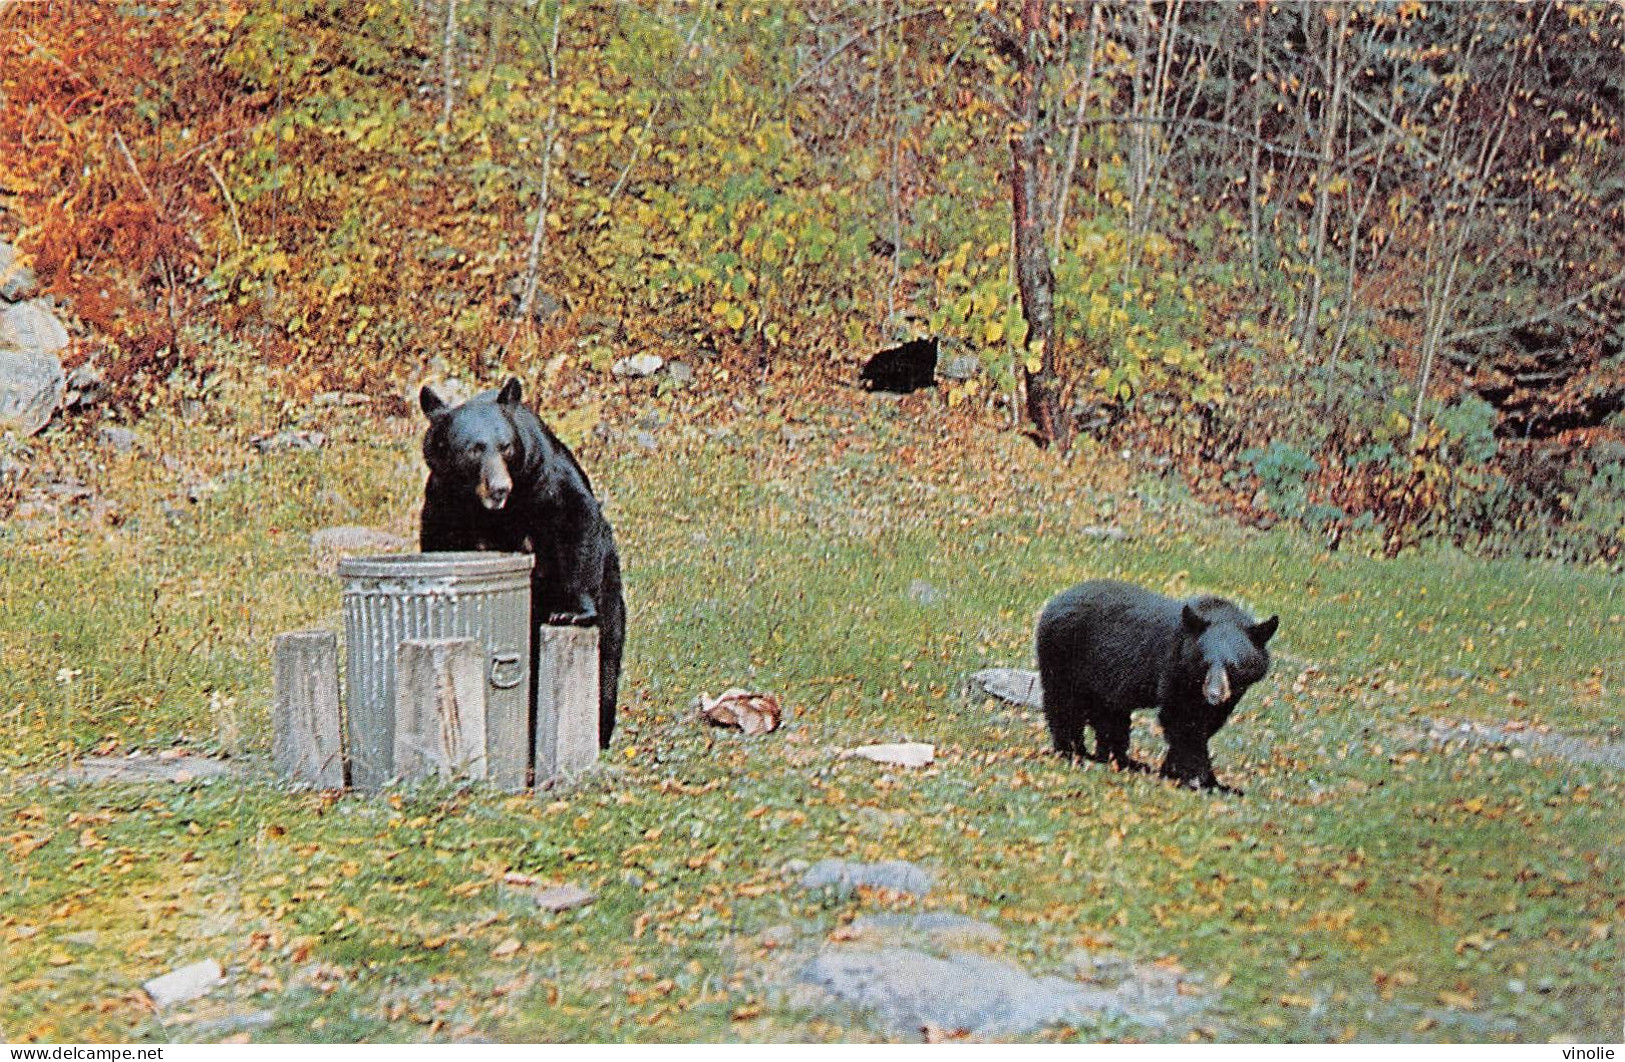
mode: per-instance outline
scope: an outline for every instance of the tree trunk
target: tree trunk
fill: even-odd
[[[1040,99],[1043,73],[1041,44],[1044,28],[1042,0],[1024,0],[1022,12],[1022,46],[1017,91],[1017,120],[1011,135],[1012,168],[1011,180],[1017,284],[1028,329],[1026,338],[1027,360],[1024,369],[1027,414],[1041,446],[1056,444],[1064,451],[1070,443],[1070,422],[1061,407],[1053,324],[1053,275],[1045,240],[1039,200],[1040,124]]]

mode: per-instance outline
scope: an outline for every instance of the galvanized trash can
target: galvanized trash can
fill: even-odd
[[[347,738],[352,786],[375,791],[394,775],[397,648],[407,639],[470,638],[483,642],[486,655],[486,780],[510,791],[526,786],[530,752],[530,582],[534,558],[528,554],[480,552],[446,552],[345,558],[339,563],[345,613]]]

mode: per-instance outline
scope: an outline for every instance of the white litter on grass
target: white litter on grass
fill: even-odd
[[[842,751],[842,758],[863,758],[877,763],[907,767],[921,767],[929,765],[934,761],[934,746],[930,744],[908,742],[904,743],[887,743],[864,746]]]
[[[156,1006],[162,1008],[189,1001],[201,997],[225,981],[223,971],[218,962],[208,959],[182,967],[145,982],[143,987]]]

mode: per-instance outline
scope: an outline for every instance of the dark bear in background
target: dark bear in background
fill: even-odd
[[[902,394],[934,386],[939,342],[933,337],[928,339],[913,340],[896,347],[883,350],[872,356],[860,372],[860,380],[864,389]]]
[[[1278,616],[1260,622],[1227,600],[1205,595],[1179,601],[1123,582],[1105,580],[1082,583],[1055,596],[1040,613],[1035,639],[1045,715],[1057,752],[1111,763],[1118,768],[1144,770],[1129,754],[1131,711],[1156,706],[1168,748],[1160,773],[1191,787],[1238,792],[1218,783],[1209,756],[1208,741],[1222,727],[1247,688],[1265,676],[1271,661],[1266,646],[1278,628]],[[1084,749],[1084,728],[1095,731],[1094,754]]]
[[[420,541],[423,552],[464,551],[526,552],[536,556],[532,587],[532,629],[544,624],[600,627],[600,746],[607,747],[614,728],[619,676],[625,639],[625,614],[619,558],[611,527],[603,515],[588,478],[570,451],[521,401],[521,384],[512,378],[499,392],[485,392],[454,408],[426,385],[420,392],[420,404],[430,423],[422,447],[429,472],[421,521]]]

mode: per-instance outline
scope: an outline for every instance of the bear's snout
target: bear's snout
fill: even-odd
[[[1231,693],[1231,688],[1227,669],[1221,664],[1214,664],[1209,669],[1203,687],[1204,698],[1211,706],[1218,706],[1229,700]]]
[[[476,493],[484,507],[488,510],[494,511],[502,509],[510,496],[513,484],[505,463],[498,458],[486,460],[482,465],[480,479],[476,487]]]

